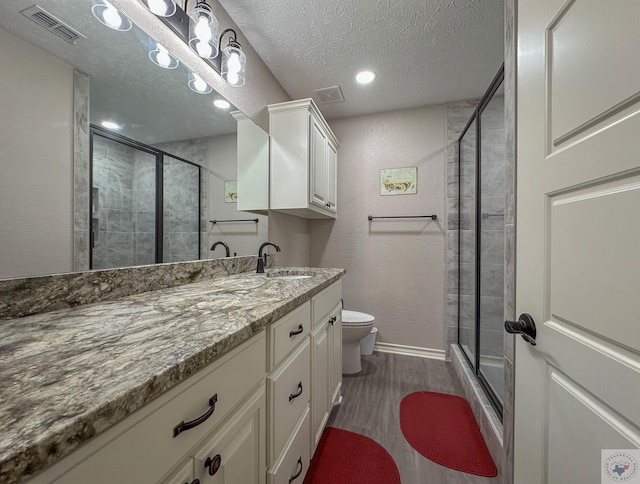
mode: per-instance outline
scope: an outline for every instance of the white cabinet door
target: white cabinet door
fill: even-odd
[[[263,386],[250,397],[246,403],[230,417],[220,429],[215,431],[209,439],[204,441],[195,454],[195,463],[194,476],[203,484],[263,484],[266,479],[265,418],[265,391]]]
[[[177,470],[171,474],[171,476],[163,481],[162,480],[162,484],[194,484],[195,480],[193,475],[194,465],[192,458],[188,458],[185,462],[183,462]]]
[[[331,326],[326,321],[316,328],[311,336],[311,360],[312,394],[311,401],[311,448],[312,454],[316,447],[329,416],[330,409],[329,368],[330,330]]]
[[[637,0],[602,1],[524,0],[518,1],[517,230],[517,259],[516,314],[530,313],[537,327],[536,347],[516,336],[514,483],[574,484],[608,482],[632,482],[633,455],[640,446],[640,262],[640,156],[640,65],[638,59],[640,4]],[[602,449],[617,450],[615,458],[601,462]]]
[[[338,305],[330,316],[329,333],[329,394],[331,405],[335,405],[341,403],[342,366],[342,332],[341,305]]]
[[[327,208],[327,152],[328,143],[325,135],[322,129],[313,116],[310,116],[310,144],[309,163],[311,176],[310,185],[310,203],[319,206],[323,208]]]
[[[327,209],[332,212],[337,212],[337,150],[332,144],[328,143],[327,146],[327,204]]]

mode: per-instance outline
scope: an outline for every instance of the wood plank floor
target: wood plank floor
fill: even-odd
[[[413,449],[402,436],[399,420],[399,407],[401,399],[407,394],[417,391],[433,391],[463,396],[462,390],[450,362],[380,353],[375,353],[362,359],[362,372],[353,376],[343,376],[343,404],[333,409],[328,425],[359,433],[369,437],[381,444],[391,455],[397,464],[403,484],[496,484],[500,482],[499,476],[495,478],[486,478],[464,473],[441,466],[427,459]]]

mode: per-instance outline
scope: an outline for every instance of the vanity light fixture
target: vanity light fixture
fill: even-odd
[[[189,76],[188,85],[191,90],[197,93],[202,94],[208,94],[212,92],[212,87],[207,84],[199,75],[189,70]]]
[[[228,109],[231,107],[230,103],[223,99],[217,99],[213,101],[214,106],[215,106],[220,109]]]
[[[369,84],[375,79],[376,75],[374,72],[370,71],[360,71],[356,76],[356,81],[361,84]]]
[[[232,29],[227,29],[222,32],[219,41],[219,46],[221,46],[223,37],[226,33],[231,33],[227,46],[221,50],[221,56],[220,73],[223,78],[230,85],[236,87],[242,87],[245,83],[246,69],[246,56],[242,50],[240,44],[236,41],[237,33]]]
[[[149,10],[156,15],[162,17],[170,17],[175,13],[176,9],[176,4],[174,0],[140,0],[141,3]]]
[[[198,0],[189,17],[189,45],[199,56],[205,59],[214,59],[218,54],[218,46],[216,43],[218,28],[218,22],[210,6],[203,0]]]
[[[149,57],[152,62],[158,66],[163,68],[170,69],[176,69],[179,65],[179,61],[163,46],[159,43],[157,43],[150,38],[150,44]]]
[[[132,25],[131,21],[118,10],[109,2],[106,0],[94,0],[94,3],[92,7],[92,12],[96,19],[106,26],[114,30],[121,31],[127,31],[131,29]]]

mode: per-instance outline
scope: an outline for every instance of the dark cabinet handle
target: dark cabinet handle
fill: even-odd
[[[209,409],[203,415],[199,417],[194,420],[187,422],[182,421],[178,425],[174,427],[173,432],[173,438],[177,437],[180,433],[193,428],[201,424],[209,418],[214,413],[215,409],[215,405],[217,401],[217,394],[214,394],[209,400]]]
[[[193,484],[200,484],[200,480],[199,479],[195,479],[190,483]],[[190,484],[187,482],[185,482],[185,484]]]
[[[299,324],[298,329],[295,331],[291,331],[289,334],[290,339],[292,337],[300,334],[304,331],[303,326],[302,324]]]
[[[217,472],[219,469],[221,465],[221,458],[220,454],[216,454],[213,458],[209,457],[206,460],[203,467],[208,468],[208,473],[210,476],[214,476]]]
[[[505,330],[512,334],[520,334],[524,340],[534,346],[537,344],[535,340],[537,333],[535,323],[531,315],[524,313],[520,315],[520,316],[518,321],[505,321]]]
[[[300,467],[299,468],[295,473],[290,476],[289,480],[289,484],[300,476],[303,470],[303,468],[302,457],[299,457],[296,468]]]
[[[334,316],[329,319],[329,324],[334,325],[337,320],[337,317]]]
[[[289,402],[298,397],[302,394],[303,389],[302,382],[299,382],[298,385],[298,391],[289,395]]]

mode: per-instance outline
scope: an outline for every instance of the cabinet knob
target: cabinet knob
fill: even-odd
[[[217,472],[219,469],[221,465],[221,458],[220,454],[216,454],[213,458],[209,457],[206,460],[204,466],[206,468],[208,468],[208,472],[210,476],[214,476]]]

